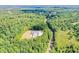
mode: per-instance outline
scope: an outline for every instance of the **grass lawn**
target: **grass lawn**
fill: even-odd
[[[68,31],[64,31],[58,30],[56,33],[56,41],[59,49],[60,48],[61,48],[67,45],[73,44],[74,46],[78,47],[79,46],[79,42],[77,41],[75,37],[73,37],[69,39],[70,35],[68,35],[69,29]]]

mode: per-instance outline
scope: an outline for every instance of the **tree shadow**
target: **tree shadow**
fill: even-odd
[[[35,25],[33,26],[32,26],[31,30],[43,30],[44,28],[44,26],[42,25]]]

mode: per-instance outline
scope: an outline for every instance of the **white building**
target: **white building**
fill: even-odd
[[[42,31],[38,31],[34,30],[36,31],[32,30],[32,37],[35,38],[35,37],[43,35],[43,32]]]
[[[39,36],[43,35],[43,31],[35,30],[28,30],[30,31],[26,31],[22,36],[21,39],[28,39],[35,38]]]

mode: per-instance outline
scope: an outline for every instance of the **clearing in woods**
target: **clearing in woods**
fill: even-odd
[[[43,33],[42,31],[32,30],[28,30],[30,31],[26,31],[22,36],[21,39],[28,39],[35,38],[44,34]]]

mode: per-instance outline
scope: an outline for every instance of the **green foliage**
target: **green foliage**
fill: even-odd
[[[7,52],[12,53],[42,53],[46,52],[48,48],[48,44],[50,40],[52,37],[52,33],[50,29],[50,28],[55,29],[56,29],[56,33],[55,37],[56,39],[54,44],[52,45],[53,47],[51,51],[51,52],[60,53],[58,52],[62,53],[79,52],[79,11],[77,10],[72,9],[56,8],[48,8],[36,9],[34,8],[33,10],[28,8],[26,9],[18,8],[20,9],[1,10],[0,11],[0,52],[3,53],[9,53]],[[41,30],[43,31],[43,35],[38,37],[29,39],[30,40],[26,39],[21,39],[22,35],[27,31],[29,30]],[[45,21],[46,19],[47,17],[47,21],[51,22],[50,23],[48,28],[48,26]]]
[[[38,53],[42,52],[45,52],[47,49],[48,45],[47,45],[52,34],[50,34],[51,32],[48,28],[46,24],[45,22],[44,24],[45,17],[46,16],[34,13],[24,13],[18,12],[16,11],[20,11],[16,9],[14,10],[15,9],[11,10],[9,10],[13,13],[10,14],[10,12],[9,14],[7,10],[3,10],[6,12],[0,13],[1,14],[0,19],[0,52],[3,53],[8,53],[6,52],[13,53],[28,53],[26,52],[31,53],[33,52],[34,53],[40,52]],[[31,30],[29,29],[38,30],[42,30],[43,31],[43,35],[40,37],[29,39],[31,40],[25,39],[21,39],[22,36],[24,32],[28,31],[26,30]]]
[[[52,52],[59,53],[73,53],[77,52],[78,54],[79,50],[77,49],[79,49],[78,45],[79,46],[78,42],[79,44],[79,16],[78,18],[79,15],[78,14],[79,12],[73,10],[71,11],[66,10],[68,11],[63,11],[63,12],[59,14],[59,17],[52,19],[52,27],[55,27],[57,31],[56,34],[56,42],[54,43],[56,43],[52,49],[51,53]]]

